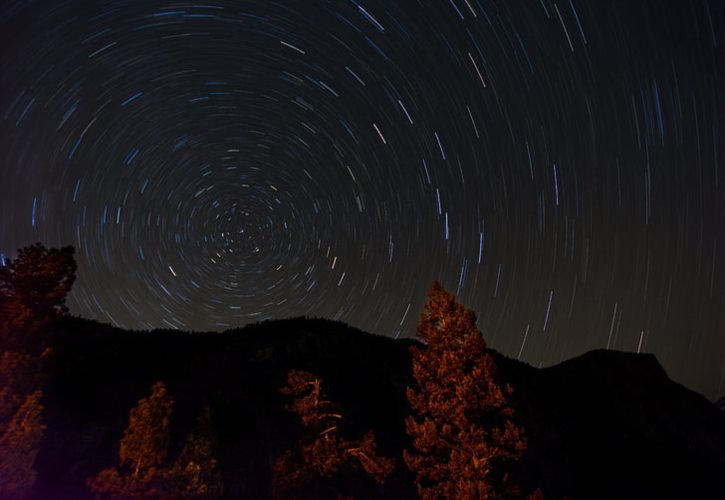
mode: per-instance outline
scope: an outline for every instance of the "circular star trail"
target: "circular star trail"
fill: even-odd
[[[655,353],[672,376],[712,397],[723,392],[725,372],[725,203],[723,161],[725,8],[715,0],[659,1],[510,0],[229,2],[54,2],[5,1],[0,16],[0,175],[0,247],[6,255],[31,242],[76,246],[80,273],[69,303],[73,313],[128,328],[227,329],[263,319],[303,315],[328,317],[387,336],[411,337],[431,279],[437,278],[475,312],[489,345],[535,365],[548,365],[596,347]]]

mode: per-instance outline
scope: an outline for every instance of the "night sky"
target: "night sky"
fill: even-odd
[[[654,353],[672,377],[712,398],[725,393],[725,29],[725,3],[720,0],[663,1],[541,0],[312,1],[92,2],[56,0],[1,2],[0,29],[0,250],[12,258],[16,248],[38,241],[50,246],[75,245],[79,276],[69,301],[72,313],[127,328],[226,329],[265,319],[303,315],[327,317],[387,336],[413,337],[428,287],[434,277],[475,311],[490,346],[537,366],[547,366],[597,347]]]

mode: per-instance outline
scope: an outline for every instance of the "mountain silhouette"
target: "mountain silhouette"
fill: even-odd
[[[725,415],[725,397],[721,397],[717,402],[716,400],[715,405],[719,408],[721,412]]]
[[[192,333],[164,330],[146,332],[126,331],[85,319],[63,318],[51,340],[54,354],[50,362],[44,401],[46,430],[35,465],[39,476],[33,492],[37,498],[90,498],[85,479],[118,462],[118,442],[128,421],[128,412],[156,381],[164,381],[175,402],[171,425],[170,456],[179,451],[203,404],[211,406],[216,450],[228,498],[267,498],[270,492],[271,466],[278,454],[293,444],[300,430],[294,416],[285,410],[286,400],[278,391],[290,369],[311,371],[323,379],[331,399],[339,403],[352,430],[374,429],[382,455],[398,458],[397,468],[382,487],[361,483],[358,498],[417,498],[413,478],[400,459],[403,449],[410,446],[403,419],[410,413],[405,391],[412,381],[409,347],[417,342],[369,334],[338,322],[304,318],[270,321],[220,333]],[[596,350],[548,368],[538,369],[495,352],[500,382],[512,385],[516,421],[524,427],[530,446],[512,472],[528,492],[540,487],[546,498],[725,498],[725,416],[709,400],[671,380],[653,355]]]

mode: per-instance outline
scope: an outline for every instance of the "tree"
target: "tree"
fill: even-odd
[[[404,458],[409,469],[415,473],[418,492],[423,499],[452,498],[498,498],[504,495],[506,474],[501,467],[507,460],[516,460],[527,447],[523,430],[509,419],[514,414],[506,399],[513,393],[509,386],[501,387],[496,382],[496,366],[476,325],[475,314],[456,302],[456,298],[434,280],[417,329],[418,336],[426,343],[425,347],[412,347],[413,359],[413,372],[417,388],[408,388],[407,395],[414,414],[406,419],[407,432],[413,439],[414,450],[404,452]]]
[[[42,371],[43,358],[13,351],[0,352],[0,428],[7,424],[27,397],[42,387],[44,377]]]
[[[107,494],[113,497],[127,497],[146,498],[157,497],[165,490],[163,476],[161,468],[166,458],[169,441],[169,424],[173,406],[173,399],[167,392],[163,381],[153,385],[151,397],[139,400],[138,405],[130,411],[128,426],[120,443],[119,455],[120,465],[104,470],[87,480],[87,485],[92,492],[99,494]]]
[[[359,440],[347,440],[341,436],[340,425],[345,419],[333,403],[327,400],[322,390],[320,378],[303,371],[289,371],[287,385],[279,390],[282,394],[293,397],[293,403],[286,408],[298,416],[304,430],[304,435],[297,443],[294,450],[285,451],[276,461],[273,468],[273,496],[286,499],[291,494],[310,493],[314,496],[319,496],[324,491],[340,494],[340,485],[334,486],[335,479],[362,473],[381,485],[394,468],[394,460],[378,455],[374,433],[370,430]]]
[[[67,312],[64,301],[75,279],[76,264],[73,258],[74,248],[49,249],[38,244],[18,250],[17,258],[7,262],[3,261],[0,267],[0,495],[19,496],[31,488],[36,476],[33,466],[45,427],[41,421],[43,408],[40,402],[44,380],[43,365],[52,352],[45,337],[36,334],[49,326],[51,322]]]
[[[40,403],[44,378],[42,368],[46,354],[38,356],[12,351],[0,352],[0,497],[10,496],[14,497],[21,496],[30,489],[37,475],[32,467],[39,450],[39,446],[45,427],[41,421],[42,407]]]
[[[76,263],[73,257],[75,251],[72,246],[48,249],[39,243],[20,249],[17,258],[8,262],[0,276],[0,292],[7,293],[10,288],[36,313],[40,312],[51,315],[58,315],[66,313],[65,299],[75,280]]]
[[[40,402],[42,395],[42,391],[35,391],[27,396],[3,430],[0,436],[0,498],[18,498],[28,491],[35,481],[37,474],[33,467],[45,426],[42,423],[42,412],[43,408]]]
[[[38,243],[18,250],[18,257],[0,268],[0,331],[3,349],[11,349],[11,344],[19,340],[19,334],[33,332],[46,327],[51,322],[67,312],[65,300],[75,280],[76,264],[73,256],[75,248],[68,246],[60,249],[54,248],[49,249]]]
[[[73,284],[76,267],[72,247],[48,249],[39,244],[19,249],[17,258],[7,262],[3,261],[0,267],[0,496],[19,496],[27,492],[35,481],[36,473],[32,468],[45,427],[42,423],[42,407],[40,403],[44,378],[43,369],[44,362],[51,352],[46,338],[34,334],[43,330],[55,319],[66,312],[65,299]]]
[[[223,492],[223,485],[220,474],[217,468],[217,461],[213,454],[213,437],[211,427],[211,412],[209,407],[205,406],[197,421],[196,426],[188,436],[183,450],[172,466],[164,472],[169,487],[176,498],[216,498],[221,496]]]
[[[135,474],[140,470],[159,466],[165,461],[169,442],[169,424],[173,406],[173,399],[167,392],[164,382],[158,382],[152,386],[152,393],[149,398],[140,400],[137,406],[130,411],[129,424],[120,443],[119,455],[121,464],[130,464]]]

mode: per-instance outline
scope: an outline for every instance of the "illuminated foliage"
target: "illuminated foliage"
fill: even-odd
[[[286,498],[302,493],[326,492],[340,494],[339,487],[334,484],[345,477],[361,473],[373,479],[377,483],[381,485],[394,468],[394,460],[377,455],[374,432],[368,431],[361,439],[352,441],[343,438],[339,429],[345,418],[333,403],[327,400],[322,390],[320,378],[303,371],[291,371],[288,375],[287,385],[280,390],[281,393],[294,398],[292,403],[287,408],[299,417],[305,434],[297,443],[295,449],[284,452],[274,464],[273,495],[278,498]]]
[[[173,405],[173,399],[167,392],[163,382],[157,382],[152,388],[152,393],[149,398],[140,400],[138,406],[130,411],[129,425],[121,441],[119,455],[121,464],[129,464],[135,472],[152,467],[159,467],[165,461],[169,440],[169,423]]]
[[[413,439],[414,450],[404,452],[406,465],[416,474],[416,482],[419,494],[423,499],[452,498],[499,498],[506,488],[505,474],[502,467],[506,460],[516,460],[526,448],[526,440],[522,429],[509,420],[513,412],[507,401],[512,388],[499,386],[496,382],[496,366],[477,327],[474,313],[456,302],[455,297],[444,289],[438,282],[434,282],[417,329],[418,335],[425,343],[425,347],[413,347],[413,373],[417,383],[415,388],[408,388],[407,395],[414,413],[406,421],[407,432]]]
[[[87,480],[87,485],[93,493],[108,495],[112,498],[132,497],[141,498],[149,498],[158,497],[166,488],[161,468],[166,458],[169,441],[169,424],[173,406],[173,398],[167,394],[165,386],[162,382],[157,382],[152,388],[152,393],[149,398],[139,400],[138,405],[130,411],[129,424],[120,443],[119,455],[120,465],[104,470]]]
[[[2,434],[0,436],[0,498],[14,498],[22,496],[34,483],[37,475],[33,467],[45,426],[42,423],[42,412],[43,408],[40,402],[42,395],[42,391],[35,391],[27,396],[7,424],[3,426]]]
[[[192,498],[217,498],[223,494],[223,486],[220,475],[217,469],[217,461],[213,454],[213,437],[211,427],[211,411],[207,405],[197,420],[196,426],[188,436],[183,450],[172,466],[164,472],[169,489],[175,497]]]
[[[40,403],[44,378],[43,365],[52,352],[47,345],[47,338],[36,334],[49,326],[51,322],[67,312],[65,301],[75,279],[76,264],[73,258],[74,248],[50,249],[37,244],[19,250],[17,258],[3,263],[0,267],[0,496],[18,497],[27,493],[35,481],[36,473],[33,466],[45,427],[42,423],[43,407]]]
[[[171,466],[165,467],[169,442],[169,427],[173,406],[173,399],[167,392],[163,382],[157,382],[152,388],[152,393],[149,398],[141,399],[136,407],[130,411],[129,424],[120,443],[119,456],[119,465],[104,470],[87,480],[87,487],[99,497],[110,498],[136,498],[171,499],[184,498],[207,499],[217,498],[223,494],[223,485],[212,450],[211,415],[209,408],[205,407],[194,428],[187,438],[184,448]]]
[[[27,396],[42,387],[43,380],[42,365],[43,358],[13,351],[5,351],[0,354],[0,426],[5,425],[12,417]]]
[[[64,302],[75,280],[76,264],[73,257],[74,248],[69,246],[60,249],[54,248],[49,249],[38,244],[19,249],[17,258],[7,262],[5,266],[0,267],[0,332],[3,350],[13,348],[17,342],[25,346],[27,339],[27,334],[24,339],[22,333],[32,333],[47,326],[59,316],[68,313]]]

